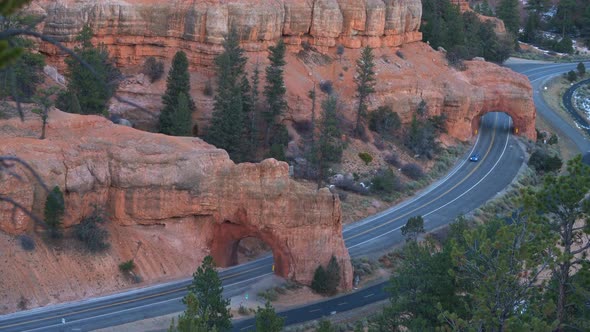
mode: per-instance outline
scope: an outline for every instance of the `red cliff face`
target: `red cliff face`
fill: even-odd
[[[65,43],[72,42],[83,26],[88,23],[95,33],[95,41],[107,46],[120,65],[141,63],[146,56],[169,58],[179,49],[185,50],[194,66],[211,64],[213,56],[221,51],[221,44],[230,27],[234,26],[240,34],[243,47],[249,51],[265,50],[270,43],[274,43],[278,38],[284,38],[288,44],[298,45],[305,41],[318,47],[331,47],[341,44],[354,49],[368,44],[373,47],[394,46],[421,40],[419,29],[422,9],[420,0],[252,0],[221,0],[195,1],[180,0],[162,1],[130,0],[125,1],[87,0],[76,1],[66,0],[36,0],[30,9],[38,15],[44,15],[43,33]],[[41,50],[50,55],[58,54],[58,49],[46,43]]]
[[[41,123],[38,116],[32,116],[23,123],[18,119],[2,121],[0,155],[15,155],[27,161],[50,187],[58,185],[65,194],[66,214],[63,225],[70,227],[89,214],[95,204],[105,207],[111,217],[111,249],[100,258],[42,247],[31,253],[24,252],[5,234],[21,234],[34,228],[32,221],[21,213],[16,213],[6,204],[0,204],[0,246],[13,254],[14,261],[0,263],[1,278],[0,295],[15,306],[21,293],[39,305],[58,299],[44,292],[50,289],[63,300],[116,290],[117,263],[130,259],[140,241],[142,246],[135,259],[139,274],[147,281],[184,277],[192,274],[205,255],[212,254],[219,265],[226,266],[235,263],[237,243],[245,237],[256,237],[266,242],[273,251],[276,273],[306,284],[310,283],[315,269],[320,264],[326,265],[333,254],[343,267],[341,288],[350,288],[352,279],[350,259],[342,237],[340,201],[326,189],[311,191],[289,179],[287,163],[269,159],[258,164],[246,163],[235,165],[223,150],[216,149],[197,138],[184,138],[153,134],[114,124],[102,117],[73,115],[54,110],[50,112],[47,140],[36,139]],[[41,214],[46,194],[33,179],[21,169],[17,172],[25,178],[22,182],[12,179],[0,182],[0,192],[13,198],[27,208]],[[109,280],[95,280],[97,276],[110,274]],[[76,264],[86,267],[84,272],[76,270]],[[71,282],[80,283],[80,289],[71,286]],[[32,286],[29,290],[21,288],[23,283]],[[65,270],[69,278],[61,277]]]

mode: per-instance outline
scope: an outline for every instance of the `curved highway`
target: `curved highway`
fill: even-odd
[[[457,215],[471,211],[484,203],[504,188],[512,181],[523,161],[523,154],[511,134],[511,122],[509,117],[503,113],[489,113],[482,119],[480,133],[472,151],[477,151],[481,156],[480,162],[469,162],[467,153],[447,176],[422,191],[418,196],[379,214],[345,227],[343,233],[346,245],[352,257],[358,256],[386,249],[403,240],[400,229],[411,216],[422,215],[425,220],[425,229],[430,230],[451,222]],[[179,300],[185,295],[190,279],[135,290],[110,296],[19,312],[0,317],[0,331],[86,331],[104,327],[113,326],[146,318],[182,311],[184,307]],[[225,269],[220,273],[225,289],[225,296],[230,297],[246,293],[250,285],[258,279],[271,274],[272,257],[268,256],[248,263]],[[247,326],[247,322],[236,322],[236,330]],[[312,315],[305,314],[305,318],[310,320]],[[316,314],[325,315],[320,309]],[[317,306],[328,308],[324,303]]]
[[[560,64],[537,62],[525,62],[509,60],[505,65],[515,71],[525,75],[529,78],[534,91],[533,97],[537,111],[537,115],[542,117],[557,131],[558,135],[568,137],[582,153],[590,151],[590,140],[580,131],[572,127],[553,110],[549,106],[545,101],[542,95],[542,91],[549,80],[556,76],[560,75],[576,68],[578,63],[560,63]],[[586,67],[589,68],[590,62],[584,62]]]

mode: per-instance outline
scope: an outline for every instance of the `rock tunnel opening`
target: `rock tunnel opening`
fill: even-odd
[[[274,266],[269,269],[278,275],[287,278],[289,273],[289,269],[290,263],[288,257],[290,257],[288,251],[271,232],[258,230],[248,226],[226,220],[223,222],[214,226],[213,238],[211,246],[211,254],[218,267],[228,267],[244,263],[258,258],[271,251],[273,256]]]
[[[508,113],[500,111],[491,111],[482,113],[472,119],[472,129],[473,137],[476,137],[482,130],[486,130],[490,131],[495,128],[501,132],[504,131],[508,131],[514,134],[519,134],[519,126],[515,124],[512,116]]]

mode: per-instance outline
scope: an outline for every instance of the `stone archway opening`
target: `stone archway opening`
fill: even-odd
[[[258,258],[271,250],[274,263],[274,273],[282,277],[287,278],[290,271],[289,250],[269,231],[262,231],[249,226],[232,222],[228,220],[221,223],[215,224],[211,246],[211,254],[218,266],[223,267],[227,267],[237,265]]]
[[[509,113],[500,111],[495,111],[483,112],[474,117],[471,122],[471,125],[473,137],[477,136],[480,132],[480,131],[485,129],[490,130],[495,127],[500,131],[506,130],[514,134],[519,134],[519,130],[518,125],[515,125],[513,117]]]

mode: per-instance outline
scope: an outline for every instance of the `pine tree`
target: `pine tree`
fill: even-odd
[[[121,75],[120,72],[114,65],[109,57],[107,50],[103,47],[95,47],[91,44],[92,30],[86,25],[77,37],[77,41],[82,45],[74,50],[94,71],[94,73],[87,67],[81,64],[78,60],[71,58],[66,59],[68,84],[67,89],[69,94],[77,95],[81,114],[103,114],[107,109],[107,103],[114,94],[118,86],[118,81]],[[62,111],[73,113],[78,110],[68,108]],[[66,108],[70,104],[65,104]]]
[[[42,130],[41,134],[40,139],[45,139],[47,121],[48,119],[48,114],[50,109],[53,105],[53,100],[50,98],[57,92],[57,87],[49,87],[51,88],[43,89],[39,90],[35,96],[33,97],[33,101],[37,104],[41,106],[41,108],[38,112],[41,118],[42,122]]]
[[[192,131],[191,126],[191,113],[189,103],[189,98],[185,94],[181,92],[177,99],[177,104],[172,115],[173,132],[175,133],[175,136],[190,136]]]
[[[374,58],[373,53],[371,48],[367,46],[363,50],[360,57],[356,63],[357,68],[356,75],[354,80],[357,86],[357,91],[358,105],[355,124],[355,135],[358,137],[361,133],[361,119],[366,115],[367,107],[367,98],[375,91],[374,87],[375,85]]]
[[[52,238],[60,238],[62,235],[61,225],[63,216],[65,212],[64,198],[62,193],[59,187],[55,186],[52,191],[48,195],[45,203],[44,212],[45,222],[49,230],[49,233]]]
[[[341,273],[340,266],[335,256],[333,254],[328,264],[326,269],[327,279],[327,293],[331,295],[337,293],[337,288],[339,287],[341,278]]]
[[[519,19],[520,21],[518,6],[518,0],[501,0],[498,6],[497,11],[497,16],[502,19],[508,32],[512,33],[515,37],[518,33],[519,29]]]
[[[311,286],[312,290],[320,294],[326,294],[328,291],[328,276],[325,269],[324,269],[321,265],[316,268],[314,275]]]
[[[172,65],[167,78],[167,87],[165,93],[162,97],[162,102],[164,107],[161,111],[159,120],[160,126],[160,132],[169,135],[182,135],[174,131],[184,126],[184,124],[176,123],[177,117],[175,117],[179,103],[179,98],[182,94],[187,97],[190,114],[196,110],[194,102],[190,96],[190,74],[188,69],[189,65],[186,55],[183,51],[178,51],[173,58]],[[190,121],[188,125],[190,129]]]
[[[568,312],[571,302],[571,297],[580,290],[573,289],[571,281],[573,272],[579,269],[588,260],[583,255],[590,248],[590,244],[587,240],[590,233],[590,201],[587,196],[590,189],[590,167],[582,163],[580,154],[567,162],[567,173],[563,175],[551,175],[546,177],[542,189],[537,195],[537,210],[543,214],[546,219],[542,221],[542,225],[548,225],[550,229],[549,233],[558,235],[559,247],[554,248],[553,252],[559,253],[555,258],[552,275],[556,285],[553,290],[556,298],[556,317],[561,329],[569,324],[570,318]]]
[[[210,317],[209,313],[200,313],[200,309],[201,307],[194,293],[190,292],[182,300],[187,307],[185,311],[178,317],[178,324],[175,324],[174,319],[172,319],[171,324],[168,330],[170,332],[214,332],[218,329],[214,327],[210,329],[207,323],[209,321]]]
[[[315,151],[312,151],[312,157],[311,162],[317,167],[319,174],[317,179],[318,187],[320,189],[325,172],[328,168],[330,163],[340,162],[343,150],[343,144],[341,140],[341,133],[338,125],[337,106],[337,99],[335,95],[330,95],[322,103],[322,116],[318,130],[320,134],[317,144],[315,146]]]
[[[257,332],[278,332],[282,331],[284,324],[284,318],[277,315],[274,309],[271,304],[267,301],[264,308],[259,307],[256,313],[255,319],[256,323],[255,322]]]
[[[215,59],[218,81],[213,114],[206,141],[220,148],[225,149],[235,163],[245,160],[248,140],[245,138],[247,131],[246,121],[248,116],[243,107],[252,109],[252,103],[248,96],[250,94],[248,81],[244,76],[244,68],[247,60],[244,55],[244,51],[239,45],[239,37],[236,30],[232,29],[224,42],[224,52]]]
[[[277,117],[283,114],[287,107],[287,103],[285,99],[286,90],[283,75],[283,68],[286,64],[285,59],[286,46],[281,38],[275,46],[269,47],[269,55],[268,57],[270,64],[266,69],[266,84],[263,92],[267,102],[267,106],[263,114],[265,120],[267,125],[266,136],[266,145],[268,146],[271,134],[271,130],[275,123]]]
[[[195,316],[204,320],[208,330],[215,328],[220,331],[225,331],[231,329],[231,314],[228,308],[230,301],[223,299],[223,290],[222,283],[215,268],[212,256],[206,256],[201,264],[193,275],[193,282],[187,287],[194,296],[199,305],[195,310],[196,312]]]

